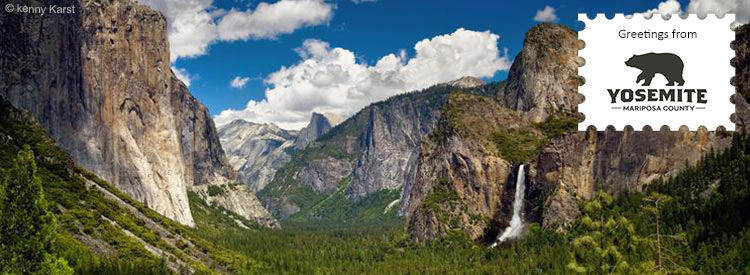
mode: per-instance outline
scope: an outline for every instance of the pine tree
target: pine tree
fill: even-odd
[[[72,274],[73,270],[69,267],[64,259],[58,258],[50,254],[50,246],[55,230],[55,220],[53,214],[47,210],[47,204],[44,197],[41,181],[37,174],[37,169],[32,150],[27,144],[18,154],[12,167],[5,176],[0,187],[0,274]]]
[[[572,241],[573,250],[570,255],[571,259],[567,267],[571,271],[582,274],[635,274],[638,272],[627,261],[623,252],[635,251],[639,242],[634,225],[624,216],[615,217],[608,212],[613,205],[613,198],[605,192],[599,191],[594,197],[583,205],[584,214],[580,222],[582,233]]]
[[[686,245],[686,235],[683,231],[677,234],[664,234],[662,227],[662,210],[674,199],[670,196],[656,192],[652,192],[643,200],[648,203],[641,208],[645,214],[650,214],[653,220],[655,232],[642,240],[656,249],[656,265],[652,267],[655,274],[693,274],[692,271],[679,265],[674,259],[678,257],[672,251],[668,249],[664,239],[668,239],[679,245]],[[665,266],[665,261],[670,262],[670,267]]]

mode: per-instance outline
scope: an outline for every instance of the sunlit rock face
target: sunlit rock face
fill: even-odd
[[[70,152],[78,164],[95,173],[163,215],[186,225],[194,225],[186,193],[191,186],[213,184],[236,180],[236,174],[227,161],[208,110],[192,96],[187,88],[171,71],[165,19],[162,14],[136,2],[124,0],[99,1],[95,3],[61,0],[57,1],[39,1],[42,5],[75,6],[77,13],[51,16],[26,15],[18,13],[4,15],[0,24],[0,32],[3,36],[3,49],[0,53],[0,93],[16,106],[29,111],[51,134],[62,148]],[[248,200],[256,200],[251,194]]]
[[[258,124],[241,120],[237,120],[219,128],[220,139],[230,163],[239,173],[239,178],[241,182],[245,183],[254,191],[262,190],[272,179],[277,170],[290,160],[290,151],[294,149],[295,141],[298,135],[297,131],[290,131],[284,130],[273,124]]]

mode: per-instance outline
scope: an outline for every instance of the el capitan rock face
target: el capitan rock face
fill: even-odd
[[[72,156],[81,165],[114,184],[119,188],[163,215],[187,225],[194,224],[188,204],[186,190],[193,186],[228,182],[236,180],[236,174],[226,160],[212,121],[206,108],[191,95],[185,85],[171,73],[165,19],[160,13],[129,0],[108,0],[85,4],[71,0],[65,1],[41,1],[40,5],[75,5],[77,13],[40,16],[4,15],[0,23],[5,46],[0,55],[3,70],[0,74],[0,93],[16,106],[29,111]]]

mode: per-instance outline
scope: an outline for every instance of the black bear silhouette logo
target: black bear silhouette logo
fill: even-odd
[[[675,82],[680,86],[684,85],[685,81],[682,77],[684,66],[682,59],[677,55],[670,53],[646,53],[648,54],[634,55],[624,63],[630,67],[638,68],[643,71],[638,76],[635,83],[638,83],[642,80],[644,80],[643,86],[649,86],[656,73],[662,74],[668,81],[667,86],[674,86]]]

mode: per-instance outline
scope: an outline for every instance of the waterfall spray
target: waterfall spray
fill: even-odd
[[[496,242],[490,246],[493,247],[500,243],[507,241],[507,240],[517,238],[522,233],[523,225],[523,220],[522,215],[524,203],[525,185],[525,176],[524,165],[520,165],[518,171],[516,182],[516,186],[515,195],[514,199],[513,206],[512,218],[510,222],[510,226],[506,228],[503,232],[498,238]]]

